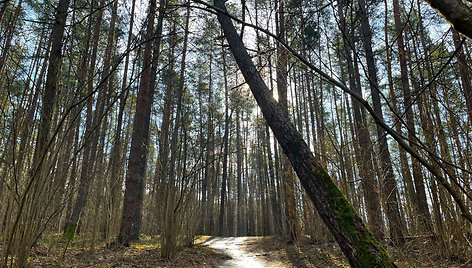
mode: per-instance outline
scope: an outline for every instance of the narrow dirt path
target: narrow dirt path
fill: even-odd
[[[246,246],[248,243],[258,239],[258,237],[213,237],[204,242],[204,244],[211,248],[221,251],[226,254],[230,256],[232,259],[226,261],[217,267],[225,268],[230,267],[245,267],[249,268],[272,267],[287,267],[287,265],[282,262],[278,260],[272,260],[275,258],[271,258],[271,261],[264,260],[260,254],[253,253],[247,250]]]

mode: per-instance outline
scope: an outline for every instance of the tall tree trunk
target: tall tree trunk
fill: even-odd
[[[152,213],[149,215],[154,223],[153,227],[159,226],[159,224],[163,215],[161,211],[165,213],[161,208],[164,188],[160,186],[163,175],[165,177],[166,173],[162,174],[161,164],[162,164],[160,156],[164,149],[168,147],[168,128],[169,120],[164,112],[162,125],[164,132],[159,135],[159,154],[154,175],[153,182],[151,206],[158,209],[153,209]],[[168,0],[159,0],[159,12],[158,21],[156,27],[152,55],[153,61],[151,65],[150,91],[155,92],[156,86],[159,62],[158,60],[161,53],[161,46],[164,17],[166,13],[168,2]],[[165,135],[166,140],[161,140],[164,136]],[[166,142],[165,148],[162,142]],[[165,172],[167,172],[166,168]]]
[[[207,160],[206,158],[207,166],[205,172],[205,178],[208,192],[207,197],[204,218],[207,222],[207,233],[211,235],[215,234],[214,231],[214,215],[213,211],[214,203],[214,178],[218,172],[218,168],[215,169],[214,161],[216,156],[214,151],[215,145],[215,128],[213,124],[214,113],[213,80],[213,75],[212,71],[213,63],[213,50],[214,46],[213,41],[210,41],[209,60],[209,71],[208,94],[208,115],[207,142],[208,146],[207,153]],[[217,166],[219,162],[217,160]]]
[[[241,236],[245,235],[244,228],[245,224],[244,223],[243,210],[245,206],[243,197],[242,172],[242,153],[243,147],[242,149],[241,134],[241,120],[240,116],[241,112],[240,111],[241,109],[239,105],[236,108],[236,151],[236,155],[237,161],[236,159],[237,171],[236,170],[237,181],[237,236]]]
[[[380,202],[377,191],[377,182],[375,178],[372,160],[372,144],[365,116],[359,102],[353,97],[351,97],[354,115],[355,129],[356,136],[358,140],[358,152],[356,156],[359,167],[359,173],[362,179],[361,184],[364,193],[366,204],[366,209],[370,228],[377,239],[383,239],[383,226],[382,222]],[[356,58],[352,59],[352,50],[351,43],[352,38],[347,38],[351,34],[347,31],[346,22],[344,16],[343,7],[339,2],[338,7],[338,12],[340,19],[340,25],[343,36],[343,40],[344,56],[346,60],[349,78],[349,84],[351,89],[361,95],[360,85],[360,81]]]
[[[126,186],[124,198],[122,220],[118,237],[118,243],[128,246],[131,241],[139,240],[139,236],[141,225],[141,220],[144,186],[144,178],[146,169],[149,137],[150,110],[153,102],[153,93],[150,87],[151,68],[152,60],[151,56],[152,46],[152,40],[154,29],[154,21],[156,10],[156,0],[152,0],[149,7],[148,22],[146,33],[146,42],[143,57],[143,68],[136,103],[136,109],[133,122],[133,128],[127,176],[126,177]]]
[[[462,86],[462,91],[465,98],[466,104],[469,123],[472,128],[472,87],[470,79],[470,73],[469,69],[465,55],[462,42],[461,42],[459,33],[454,29],[452,29],[452,35],[454,44],[456,49],[458,49],[458,53],[456,55],[458,62],[460,75]]]
[[[163,113],[161,127],[159,138],[158,166],[156,169],[156,177],[160,188],[159,192],[160,196],[157,197],[159,201],[158,205],[161,210],[160,214],[161,218],[162,226],[166,225],[165,220],[166,216],[167,198],[169,186],[169,158],[170,150],[169,146],[173,113],[174,97],[174,90],[176,81],[175,64],[175,49],[177,40],[176,31],[176,22],[172,20],[171,31],[168,42],[170,49],[168,59],[169,64],[166,71],[166,80]]]
[[[231,117],[229,113],[228,90],[228,85],[226,67],[226,58],[223,44],[222,47],[223,69],[224,82],[225,92],[225,123],[224,121],[225,127],[223,139],[223,169],[221,189],[220,204],[219,224],[218,235],[223,237],[227,233],[225,229],[224,223],[225,209],[225,202],[227,193],[227,189],[228,171],[228,146],[230,121]]]
[[[107,118],[105,118],[105,122],[100,122],[103,115],[105,105],[107,105],[111,91],[111,74],[110,70],[112,61],[113,50],[115,46],[115,31],[118,7],[118,1],[115,1],[112,7],[110,25],[107,38],[107,45],[105,51],[104,65],[99,86],[100,93],[105,96],[99,106],[98,109],[96,118],[97,124],[103,124],[100,140],[100,147],[97,151],[97,157],[98,161],[95,165],[94,173],[99,175],[99,180],[97,183],[97,192],[95,204],[95,211],[93,231],[91,246],[90,245],[92,251],[95,246],[95,238],[98,227],[95,225],[98,225],[99,214],[102,201],[103,188],[105,184],[105,179],[101,179],[105,176],[105,170],[98,168],[105,164],[103,160],[103,153],[104,141],[106,133]],[[112,222],[106,222],[107,228]],[[115,164],[116,170],[121,170]],[[107,237],[110,232],[106,232]],[[110,164],[112,159],[110,156]],[[113,190],[117,190],[115,186]]]
[[[186,20],[185,25],[184,42],[182,50],[182,56],[180,64],[180,74],[177,92],[177,106],[174,127],[171,142],[171,159],[169,171],[169,178],[167,186],[165,202],[164,229],[163,235],[164,237],[164,242],[162,246],[161,253],[162,257],[169,258],[173,256],[177,247],[177,236],[180,231],[177,220],[180,215],[178,213],[181,208],[182,204],[176,204],[176,200],[175,195],[177,194],[176,190],[177,186],[175,182],[175,178],[177,173],[176,166],[177,157],[176,157],[178,147],[177,142],[178,134],[184,123],[182,111],[182,106],[184,91],[184,83],[186,63],[186,59],[188,38],[188,32],[190,13],[190,8],[187,8]]]
[[[10,51],[11,45],[11,43],[15,34],[15,31],[17,27],[17,23],[20,13],[22,10],[22,4],[23,0],[19,0],[19,1],[11,20],[9,21],[10,25],[9,26],[5,28],[7,30],[5,34],[5,35],[1,37],[6,39],[5,43],[1,52],[2,53],[0,57],[0,72],[1,74],[3,70]],[[8,3],[4,3],[4,5],[1,9],[5,8]],[[4,10],[3,13],[0,9],[0,15],[2,17]],[[1,17],[0,17],[0,21],[1,21]]]
[[[393,171],[393,167],[389,151],[385,132],[381,126],[377,125],[377,138],[379,139],[380,155],[380,163],[382,171],[382,176],[383,179],[381,188],[386,205],[386,215],[388,220],[392,243],[401,247],[405,242],[402,232],[405,228],[401,219],[398,205],[397,194],[398,196],[397,183]],[[374,111],[378,114],[381,119],[384,120],[380,98],[380,92],[375,63],[374,55],[372,47],[372,32],[371,34],[369,19],[367,14],[366,5],[364,0],[358,0],[361,20],[361,27],[368,70],[368,77],[371,90]]]
[[[97,146],[99,138],[99,134],[101,129],[101,115],[103,111],[105,99],[104,94],[104,88],[100,89],[97,99],[97,109],[93,115],[92,111],[94,86],[93,84],[95,73],[95,69],[98,51],[98,44],[100,36],[103,14],[104,10],[103,6],[105,2],[104,0],[100,0],[99,7],[100,9],[97,18],[93,33],[92,46],[92,51],[88,71],[87,92],[89,96],[89,99],[87,103],[87,112],[84,150],[84,154],[82,168],[77,196],[70,219],[68,223],[66,232],[69,239],[73,238],[73,234],[79,228],[78,224],[84,207],[85,207],[88,197],[90,186],[94,178],[94,168],[97,151]]]
[[[395,31],[397,38],[397,42],[400,65],[401,81],[406,118],[406,126],[408,130],[408,139],[412,148],[416,148],[414,144],[416,134],[413,113],[413,107],[411,91],[408,79],[409,77],[407,67],[407,61],[402,30],[402,24],[400,16],[400,8],[398,0],[393,0],[393,9],[395,25]],[[416,201],[418,212],[418,225],[422,230],[423,232],[430,233],[432,232],[432,225],[431,216],[429,212],[426,196],[424,180],[419,161],[416,158],[412,157],[412,162],[413,176],[417,197]]]
[[[296,213],[296,206],[294,190],[293,174],[287,157],[284,153],[282,156],[282,175],[283,187],[285,195],[285,210],[288,221],[288,226],[287,235],[290,240],[297,241],[299,234],[299,228]],[[277,48],[277,89],[279,98],[279,102],[283,108],[286,115],[288,117],[287,83],[287,51],[279,44]],[[277,13],[278,22],[276,23],[277,27],[277,33],[281,40],[285,40],[285,26],[284,19],[285,15],[284,10],[284,2],[280,0]]]
[[[405,188],[405,194],[407,210],[408,220],[410,220],[410,229],[416,229],[416,222],[414,219],[413,215],[416,211],[415,206],[416,208],[416,194],[414,189],[412,176],[410,170],[408,160],[404,148],[400,147],[399,150],[400,166],[400,170]],[[394,85],[392,71],[391,50],[388,35],[388,28],[389,27],[385,26],[384,31],[385,42],[386,48],[386,58],[388,86],[391,101],[392,111],[394,114],[398,114],[399,111],[394,90]],[[400,134],[402,134],[401,124],[400,124],[398,119],[394,119],[395,131]],[[388,25],[388,4],[386,0],[384,1],[385,7],[385,24]]]
[[[106,241],[107,245],[111,243],[116,231],[119,219],[118,220],[119,202],[121,195],[122,176],[119,174],[123,166],[121,161],[122,157],[122,129],[124,110],[128,94],[127,87],[128,81],[127,81],[129,61],[129,53],[126,54],[125,59],[120,97],[119,102],[119,108],[114,139],[110,155],[110,169],[111,171],[109,183],[110,193],[111,194],[110,199],[107,224]],[[127,50],[130,50],[132,35],[132,29],[134,24],[135,0],[132,0],[132,6],[131,10],[129,31],[127,43]],[[114,12],[116,11],[114,6]]]
[[[284,229],[283,225],[281,204],[280,191],[280,183],[278,173],[278,168],[277,143],[275,141],[274,151],[274,160],[272,155],[271,146],[271,137],[269,127],[266,121],[265,128],[266,133],[265,138],[265,145],[267,148],[267,152],[269,171],[269,193],[271,201],[274,226],[274,234],[280,236],[284,235]],[[271,60],[271,57],[269,57],[269,68],[270,90],[273,95],[274,89],[273,76]]]
[[[282,235],[283,233],[281,218],[281,211],[279,202],[277,196],[275,181],[274,166],[272,156],[270,141],[270,136],[269,127],[266,123],[265,130],[265,145],[267,149],[267,156],[269,175],[269,190],[270,200],[272,208],[273,219],[274,225],[274,231],[276,235]]]

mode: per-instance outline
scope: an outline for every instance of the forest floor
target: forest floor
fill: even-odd
[[[41,241],[33,251],[29,260],[29,267],[130,267],[220,267],[224,268],[233,267],[318,267],[323,268],[336,267],[349,267],[348,263],[338,246],[334,243],[310,243],[308,239],[301,241],[296,245],[288,243],[274,237],[199,237],[192,248],[182,246],[171,260],[161,259],[158,239],[145,239],[126,248],[108,249],[104,243],[97,243],[94,250],[90,251],[90,240],[78,239],[71,243],[62,258],[66,244],[59,235]],[[399,268],[407,267],[472,267],[472,260],[466,254],[462,260],[448,261],[431,252],[432,248],[424,241],[416,241],[403,250],[396,252],[389,248],[389,252]]]
[[[177,249],[176,255],[170,260],[163,259],[160,254],[160,245],[158,239],[143,238],[139,243],[134,243],[129,247],[107,248],[104,243],[96,243],[94,251],[90,250],[90,240],[86,239],[77,239],[68,245],[66,253],[63,255],[66,244],[60,236],[55,237],[43,240],[32,252],[29,261],[29,267],[35,268],[49,267],[53,268],[72,267],[83,268],[87,267],[106,268],[118,267],[122,268],[181,267],[217,267],[218,265],[231,258],[220,251],[198,243],[191,247],[184,247]]]

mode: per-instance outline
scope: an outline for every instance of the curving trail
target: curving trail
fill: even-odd
[[[282,262],[278,260],[272,260],[270,261],[264,260],[260,254],[256,254],[248,251],[245,246],[248,242],[253,241],[258,239],[258,237],[213,237],[204,242],[204,244],[211,248],[221,251],[230,256],[232,259],[226,261],[219,266],[217,266],[222,268],[237,267],[257,268],[266,267],[287,267],[287,265]]]

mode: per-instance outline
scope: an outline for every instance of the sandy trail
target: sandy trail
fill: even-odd
[[[247,251],[245,246],[247,242],[258,238],[256,237],[214,237],[207,240],[204,244],[214,249],[222,251],[226,254],[232,257],[232,259],[225,261],[222,265],[218,266],[222,268],[235,267],[246,267],[250,268],[271,267],[287,267],[282,262],[276,261],[269,261],[264,260],[260,254],[250,253],[252,252]]]

